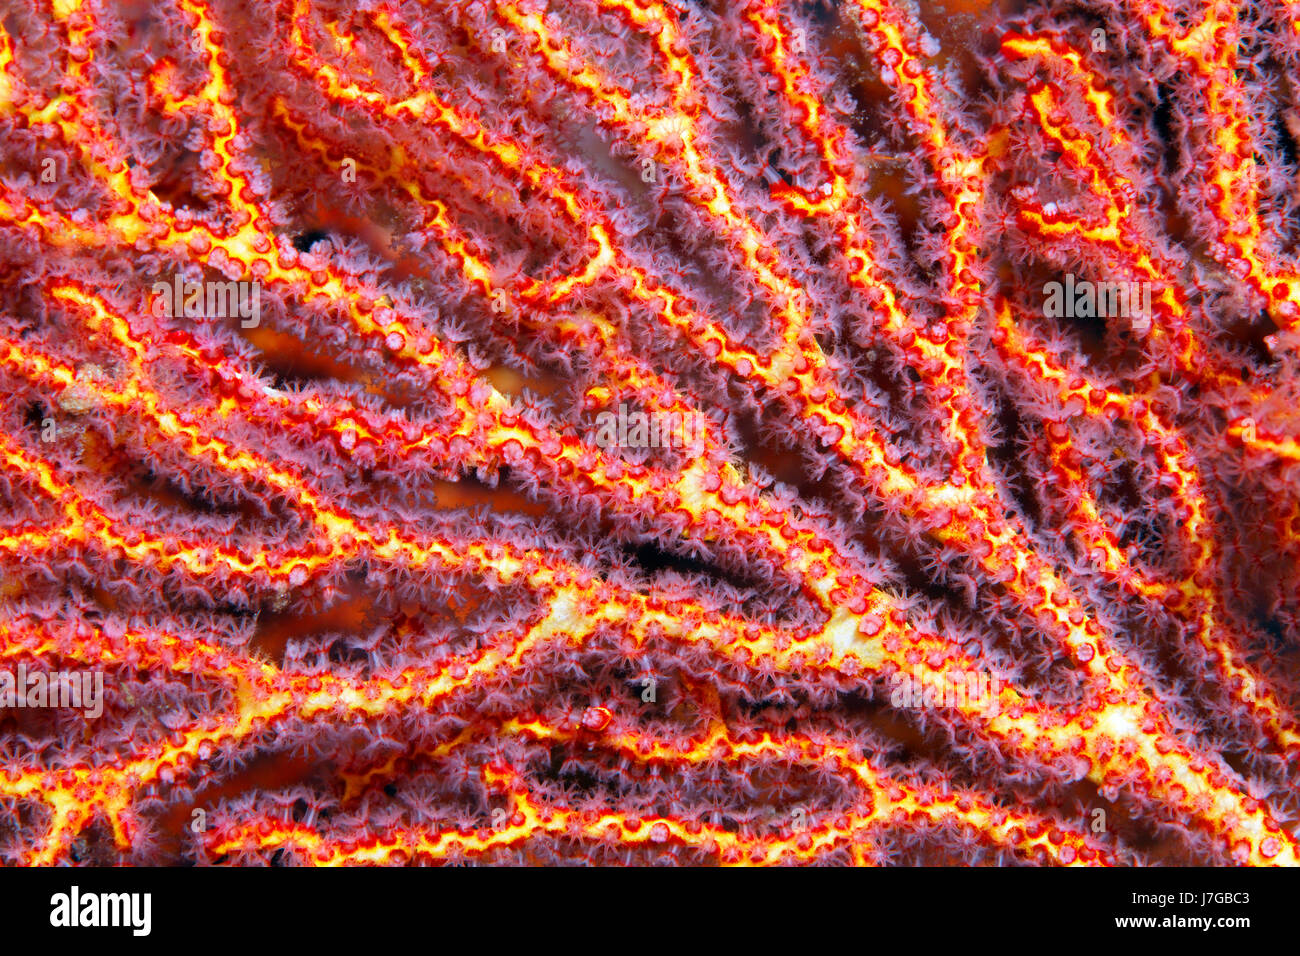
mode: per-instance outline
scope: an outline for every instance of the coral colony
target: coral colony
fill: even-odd
[[[0,712],[0,852],[12,863],[421,863],[1294,864],[1298,861],[1296,637],[1300,637],[1300,313],[1296,3],[1133,0],[914,3],[909,0],[275,0],[15,0],[0,17],[0,661],[15,699]],[[35,672],[82,689],[81,709],[27,694]],[[81,677],[102,675],[99,703]]]

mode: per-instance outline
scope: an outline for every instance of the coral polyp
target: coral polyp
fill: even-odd
[[[340,0],[33,0],[0,20],[0,853],[12,863],[411,863],[1295,864],[1300,466],[1296,71],[1300,24],[1288,2],[937,4],[879,1]]]

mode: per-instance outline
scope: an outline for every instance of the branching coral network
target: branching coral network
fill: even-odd
[[[1296,656],[1300,538],[1297,12],[1295,4],[1126,0],[948,8],[890,0],[339,2],[335,0],[32,0],[7,6],[0,23],[0,650],[5,673],[102,672],[101,715],[13,698],[0,715],[0,847],[8,862],[39,863],[1297,863]]]

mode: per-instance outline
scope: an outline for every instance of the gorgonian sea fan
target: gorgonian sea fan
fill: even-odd
[[[1297,477],[1296,67],[1300,36],[1294,3],[1091,2],[919,9],[901,0],[314,2],[9,2],[0,31],[0,629],[5,670],[103,673],[103,714],[16,705],[0,716],[3,855],[16,862],[1134,862],[1295,863],[1297,562],[1300,546]],[[1111,292],[1132,285],[1151,305],[1120,311]]]

